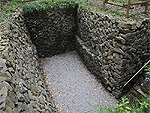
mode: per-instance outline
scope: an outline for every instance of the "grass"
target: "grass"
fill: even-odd
[[[71,7],[75,7],[76,4],[81,4],[79,5],[85,9],[90,10],[96,10],[96,11],[104,13],[108,15],[114,16],[118,19],[123,19],[125,16],[125,14],[119,13],[116,9],[115,11],[113,10],[107,9],[104,11],[103,12],[102,7],[96,7],[93,5],[89,3],[84,0],[53,0],[55,2],[52,2],[52,0],[43,0],[36,1],[25,3],[21,1],[23,0],[11,0],[13,1],[2,0],[1,4],[0,5],[0,23],[3,27],[4,26],[7,19],[10,19],[8,18],[12,16],[11,15],[17,11],[17,10],[23,6],[24,6],[25,12],[33,12],[35,8],[36,9],[39,11],[42,11],[46,9],[47,7],[51,6],[52,9],[54,6],[58,6],[59,4],[59,8],[67,8],[71,6]],[[130,18],[133,19],[137,19],[142,16],[145,17],[149,17],[150,13],[150,11],[147,15],[141,14],[140,16],[139,12],[135,12],[134,14],[130,14]],[[123,0],[114,0],[115,3],[120,3],[122,4],[126,2]]]
[[[0,23],[2,26],[5,25],[6,20],[12,15],[12,13],[16,12],[18,8],[22,5],[22,1],[9,1],[5,2],[7,1],[2,1],[2,4],[0,4]]]

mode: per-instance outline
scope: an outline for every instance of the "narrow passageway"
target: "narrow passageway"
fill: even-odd
[[[90,104],[95,105],[93,104],[98,104],[101,106],[114,106],[118,101],[109,93],[105,90],[101,83],[98,82],[94,76],[94,75],[89,72],[86,67],[82,62],[79,56],[76,51],[71,51],[73,52],[66,53],[48,58],[41,59],[41,64],[42,62],[44,72],[47,77],[48,81],[48,88],[52,90],[50,91],[52,95],[57,108],[58,108],[59,112],[68,113],[82,113],[87,112],[85,113],[91,112],[96,113],[97,110],[90,106]]]

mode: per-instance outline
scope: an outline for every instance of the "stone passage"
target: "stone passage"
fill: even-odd
[[[97,109],[95,109],[88,104],[98,104],[101,106],[110,106],[108,105],[114,106],[118,101],[105,90],[101,83],[99,83],[93,74],[91,74],[84,64],[83,64],[76,51],[72,51],[72,52],[67,53],[56,56],[54,56],[50,58],[45,58],[41,59],[41,62],[43,66],[44,72],[47,76],[47,78],[48,88],[51,89],[51,93],[53,97],[53,101],[54,101],[58,110],[63,112],[64,113],[78,113],[80,112],[85,113],[92,112],[96,113]]]
[[[77,27],[76,20],[76,10],[72,9],[67,9],[69,10],[56,8],[53,9],[49,8],[46,12],[29,14],[24,15],[26,20],[26,24],[31,36],[31,40],[36,47],[37,48],[38,56],[41,57],[48,57],[62,53],[66,52],[64,51],[73,50],[75,47],[75,39],[76,25]]]
[[[107,90],[108,90],[117,98],[121,97],[123,93],[127,91],[127,89],[123,87],[126,82],[137,72],[150,57],[150,30],[149,19],[143,19],[145,20],[135,22],[131,21],[123,21],[112,19],[110,17],[99,12],[87,10],[79,6],[78,8],[72,9],[67,9],[63,10],[58,8],[53,8],[55,9],[48,8],[46,12],[42,13],[28,14],[24,15],[26,24],[31,37],[32,42],[35,44],[39,57],[46,57],[55,55],[63,53],[69,50],[74,50],[76,49],[86,65],[87,69],[92,73],[99,78]]]
[[[53,8],[48,8],[46,12],[41,12],[27,15],[23,15],[23,12],[21,11],[15,13],[6,26],[6,29],[0,33],[0,99],[0,112],[35,112],[37,113],[42,112],[47,113],[52,112],[56,112],[55,106],[51,100],[51,96],[45,84],[38,60],[39,57],[50,56],[62,53],[66,51],[76,49],[86,65],[87,68],[99,78],[106,88],[108,90],[117,98],[121,97],[124,91],[123,86],[138,70],[146,61],[150,59],[150,22],[148,18],[144,20],[136,22],[125,22],[114,20],[109,17],[98,12],[94,12],[80,7],[79,8],[62,10]]]

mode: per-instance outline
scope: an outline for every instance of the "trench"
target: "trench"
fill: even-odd
[[[119,26],[118,23],[112,21],[106,16],[102,16],[101,14],[90,12],[89,14],[86,10],[78,9],[71,9],[67,10],[53,9],[49,8],[46,13],[41,13],[30,15],[24,15],[25,19],[25,23],[29,32],[31,41],[36,47],[37,53],[41,61],[42,67],[44,71],[46,81],[51,94],[56,105],[59,111],[68,112],[96,112],[96,109],[95,109],[89,105],[92,104],[103,106],[107,106],[112,105],[112,106],[118,102],[110,93],[106,92],[105,88],[113,94],[116,98],[120,98],[126,90],[123,87],[124,83],[129,79],[133,72],[130,73],[129,69],[122,65],[124,64],[129,67],[131,62],[136,65],[136,62],[132,62],[132,59],[127,59],[130,55],[128,49],[123,51],[122,49],[127,46],[129,42],[124,39],[120,37],[124,41],[112,40],[113,31],[109,33],[106,26],[108,24],[113,27],[115,26]],[[94,22],[99,21],[99,26],[94,25],[93,20],[94,20],[93,16],[99,19]],[[114,29],[119,31],[113,37],[121,36],[118,27]],[[103,86],[95,77],[96,76],[99,78],[103,84]],[[86,66],[81,62],[80,56],[86,65]],[[79,55],[74,51],[71,50],[78,50]],[[73,52],[61,54],[67,51],[71,51]],[[95,31],[99,27],[100,31]],[[88,71],[90,70],[93,74]],[[138,64],[141,65],[142,63]],[[99,17],[96,16],[99,15]]]
[[[44,74],[47,79],[47,84],[56,106],[59,112],[68,113],[90,113],[96,113],[98,109],[98,106],[97,108],[91,107],[94,105],[105,106],[109,107],[110,106],[114,106],[117,102],[118,104],[118,100],[108,92],[105,89],[102,85],[95,77],[86,67],[83,63],[78,54],[75,50],[70,52],[59,55],[54,56],[52,57],[42,58],[40,59],[44,73]]]

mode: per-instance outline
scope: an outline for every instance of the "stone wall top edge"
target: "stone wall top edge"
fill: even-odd
[[[103,17],[109,18],[106,20],[112,20],[110,21],[117,22],[119,24],[120,23],[126,25],[134,25],[139,26],[136,24],[138,24],[141,23],[139,24],[146,23],[150,23],[150,19],[148,18],[141,19],[133,20],[129,18],[123,19],[125,20],[114,18],[112,18],[112,17],[108,15],[103,13],[104,12],[100,12],[95,10],[89,10],[85,8],[83,8],[79,6],[78,10],[82,10],[83,11],[84,9],[84,12],[89,13],[93,15],[98,15],[100,17],[105,18]]]

